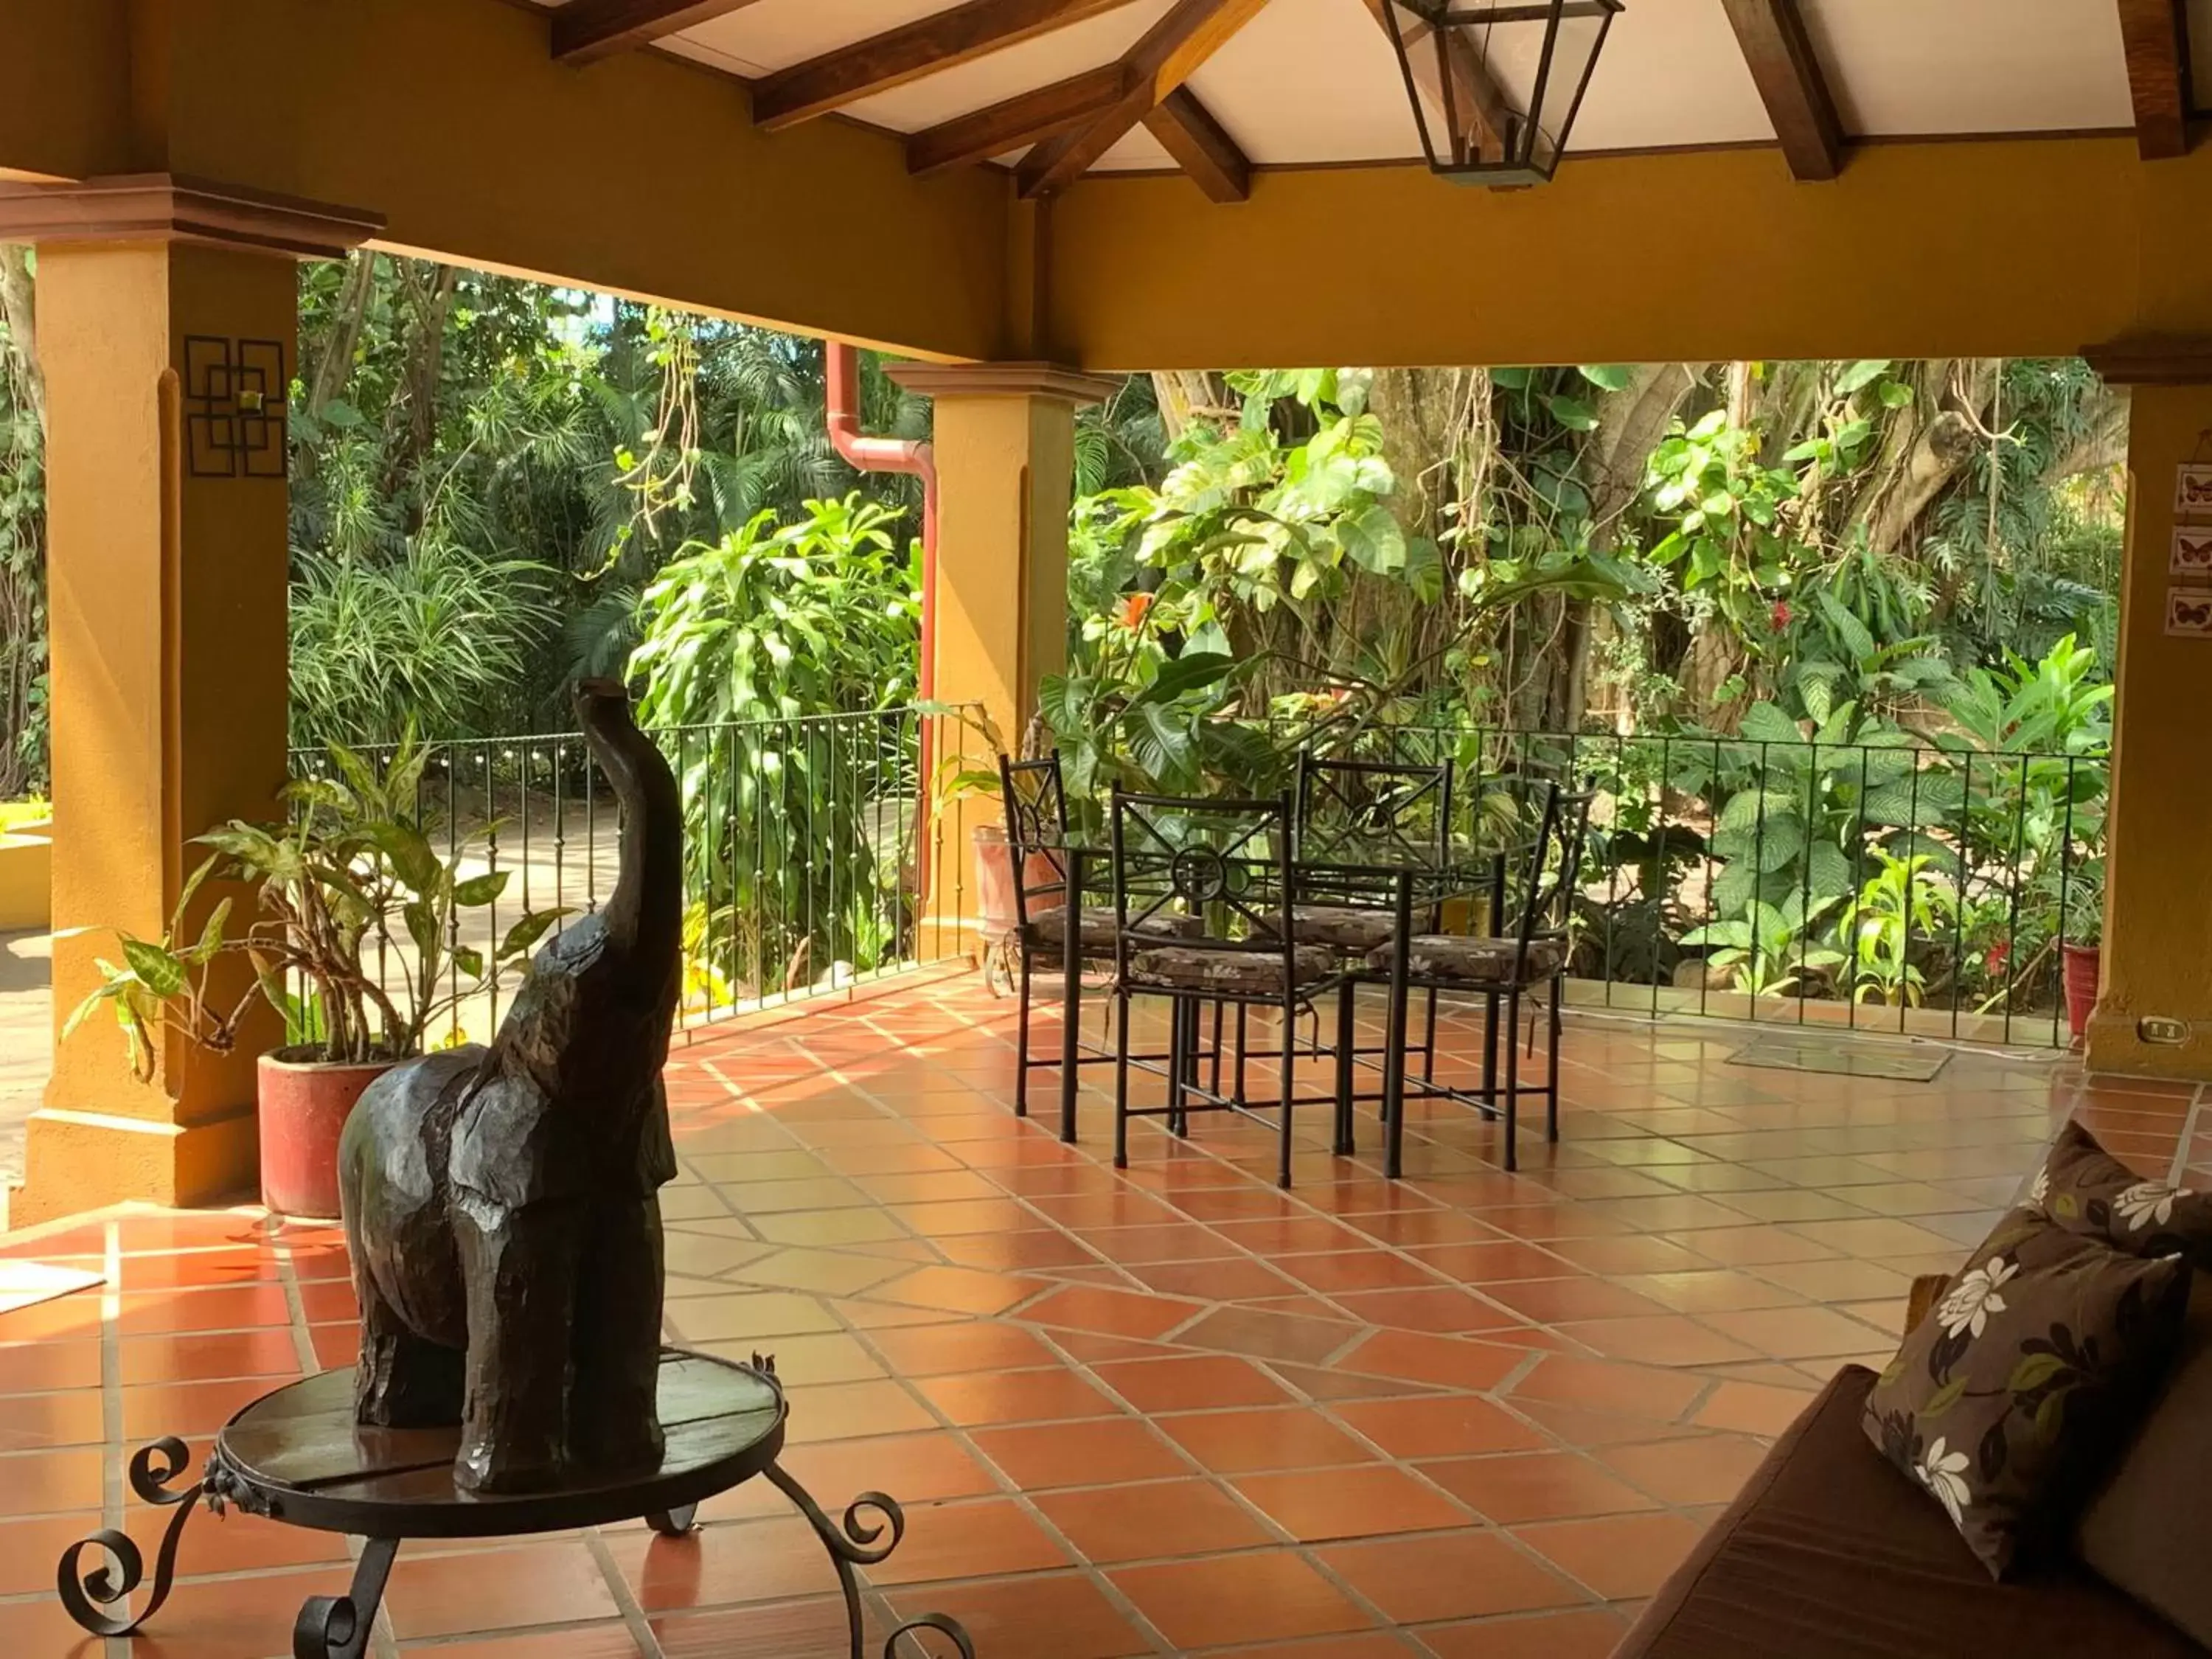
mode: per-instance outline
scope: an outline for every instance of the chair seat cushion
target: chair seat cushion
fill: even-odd
[[[1086,954],[1111,954],[1119,919],[1112,908],[1086,907],[1079,912],[1081,947]],[[1165,940],[1196,937],[1204,932],[1202,918],[1161,912],[1133,923],[1132,932]],[[1033,915],[1030,922],[1032,944],[1057,950],[1066,940],[1066,909],[1058,907]]]
[[[1278,950],[1255,951],[1217,944],[1169,946],[1139,951],[1130,957],[1129,981],[1137,985],[1259,995],[1282,994],[1285,961]],[[1295,985],[1303,988],[1328,978],[1336,968],[1335,953],[1324,946],[1298,945],[1293,951],[1292,971]]]
[[[1844,1367],[1754,1472],[1739,1496],[1648,1606],[1614,1659],[1949,1659],[2002,1655],[2010,1659],[2086,1659],[2091,1655],[2144,1659],[2203,1659],[2204,1650],[2071,1562],[2016,1583],[1995,1583],[1936,1504],[1866,1443],[1859,1425],[1875,1374],[1858,1365]]]
[[[1349,954],[1363,954],[1389,944],[1394,933],[1395,915],[1389,910],[1347,906],[1298,906],[1292,911],[1293,937],[1300,943],[1326,945]],[[1276,918],[1271,915],[1259,918],[1256,932],[1272,937]]]
[[[1519,956],[1518,941],[1513,939],[1450,935],[1416,935],[1408,945],[1408,969],[1413,976],[1474,985],[1509,986],[1517,980],[1525,986],[1551,978],[1565,965],[1567,950],[1565,940],[1537,939],[1528,945],[1525,959]],[[1366,963],[1372,971],[1387,972],[1392,968],[1392,948],[1388,943],[1369,952]]]

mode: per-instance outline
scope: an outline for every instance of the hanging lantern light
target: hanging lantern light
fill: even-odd
[[[1522,3],[1450,3],[1450,0],[1379,0],[1378,6],[1399,59],[1431,170],[1456,182],[1491,186],[1539,185],[1553,178],[1613,16],[1623,9],[1623,0],[1522,0]]]

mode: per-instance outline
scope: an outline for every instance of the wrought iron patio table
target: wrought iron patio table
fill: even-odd
[[[1302,892],[1364,890],[1376,909],[1395,908],[1395,937],[1401,959],[1410,934],[1407,921],[1415,910],[1436,910],[1459,900],[1487,906],[1494,921],[1503,912],[1509,848],[1488,848],[1467,851],[1439,862],[1383,854],[1366,862],[1334,855],[1321,860],[1292,860],[1293,878]],[[1076,1142],[1083,981],[1081,952],[1070,949],[1062,952],[1060,1139]],[[1389,1004],[1381,1097],[1386,1124],[1386,1175],[1399,1178],[1402,1157],[1402,1103],[1405,1088],[1404,1010],[1397,1000]],[[1069,841],[1049,849],[1064,861],[1067,903],[1080,909],[1088,870],[1108,862],[1111,851],[1098,845]],[[1407,996],[1402,961],[1390,981],[1394,1000]]]
[[[144,1503],[176,1509],[159,1547],[151,1592],[134,1614],[111,1611],[144,1580],[143,1556],[126,1533],[105,1529],[69,1547],[58,1565],[58,1593],[76,1623],[98,1636],[130,1637],[160,1610],[172,1587],[181,1534],[197,1505],[220,1515],[231,1507],[284,1524],[364,1539],[348,1594],[308,1597],[294,1624],[294,1659],[357,1659],[367,1651],[394,1558],[405,1540],[519,1536],[642,1518],[664,1538],[690,1533],[700,1502],[763,1475],[799,1508],[830,1553],[843,1591],[853,1659],[864,1655],[864,1620],[856,1568],[884,1561],[902,1540],[906,1522],[898,1503],[881,1492],[863,1492],[835,1522],[779,1463],[790,1407],[769,1358],[749,1364],[671,1348],[662,1352],[658,1404],[667,1448],[657,1470],[635,1478],[573,1483],[526,1494],[476,1494],[458,1489],[452,1474],[459,1428],[379,1429],[356,1425],[352,1369],[331,1370],[274,1389],[239,1412],[220,1432],[198,1483],[179,1486],[190,1455],[183,1441],[167,1437],[141,1449],[131,1462],[130,1486]],[[921,1632],[939,1632],[963,1659],[975,1659],[975,1649],[957,1622],[927,1613],[902,1622],[884,1639],[884,1659],[924,1654]],[[85,1570],[84,1553],[101,1548],[114,1562]]]

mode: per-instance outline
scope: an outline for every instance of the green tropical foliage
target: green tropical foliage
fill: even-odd
[[[919,544],[896,539],[902,511],[854,495],[805,503],[799,521],[779,527],[766,509],[713,543],[694,544],[663,567],[639,603],[640,638],[627,671],[643,688],[639,719],[666,734],[684,801],[693,960],[712,971],[708,990],[720,1000],[786,990],[826,972],[866,972],[890,959],[900,944],[908,855],[902,816],[915,787],[904,757],[912,717],[894,712],[914,698],[921,556]]]
[[[1276,787],[1300,741],[1354,755],[1397,752],[1410,738],[1481,770],[1549,759],[1603,775],[1582,970],[1882,1002],[2025,1007],[2100,895],[2126,409],[2076,360],[1591,364],[1495,370],[1324,368],[1134,376],[1077,427],[1067,670],[1044,681],[1026,747],[1059,746],[1080,798],[1113,781],[1167,790]],[[580,672],[629,672],[677,750],[692,819],[695,953],[715,992],[768,994],[901,949],[914,763],[916,603],[912,481],[849,471],[825,440],[820,346],[763,330],[378,253],[301,267],[301,372],[294,389],[292,727],[301,744],[502,737],[566,724],[562,688]],[[0,786],[43,780],[42,501],[30,260],[17,253],[0,273]],[[925,437],[927,413],[864,357],[864,421],[872,432]]]
[[[285,1018],[289,1035],[327,1061],[397,1059],[421,1053],[436,1021],[477,991],[520,969],[562,911],[532,910],[518,918],[488,950],[458,942],[461,914],[490,908],[507,886],[509,872],[467,872],[501,828],[495,823],[451,841],[442,857],[422,815],[419,787],[428,752],[409,732],[382,767],[336,744],[328,750],[329,774],[289,785],[289,820],[272,827],[234,819],[196,840],[213,851],[188,879],[164,936],[154,941],[118,933],[121,963],[99,961],[103,982],[71,1012],[63,1039],[102,1006],[113,1012],[139,1077],[153,1075],[155,1031],[166,1025],[216,1053],[231,1050],[252,1001],[262,996]],[[237,894],[249,894],[255,918],[235,932],[230,927]],[[233,890],[201,915],[198,895],[210,881]],[[219,970],[241,957],[251,965],[251,977]],[[406,966],[398,977],[380,969],[392,958]]]

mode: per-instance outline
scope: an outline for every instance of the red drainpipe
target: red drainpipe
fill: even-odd
[[[851,343],[833,339],[826,342],[826,419],[828,435],[836,453],[857,471],[901,473],[918,477],[923,491],[923,563],[916,696],[925,701],[933,698],[939,489],[932,447],[928,442],[866,436],[860,431],[859,353]],[[929,795],[933,759],[931,728],[925,716],[918,733],[921,792],[918,827],[918,881],[926,902],[930,891],[931,804]]]

